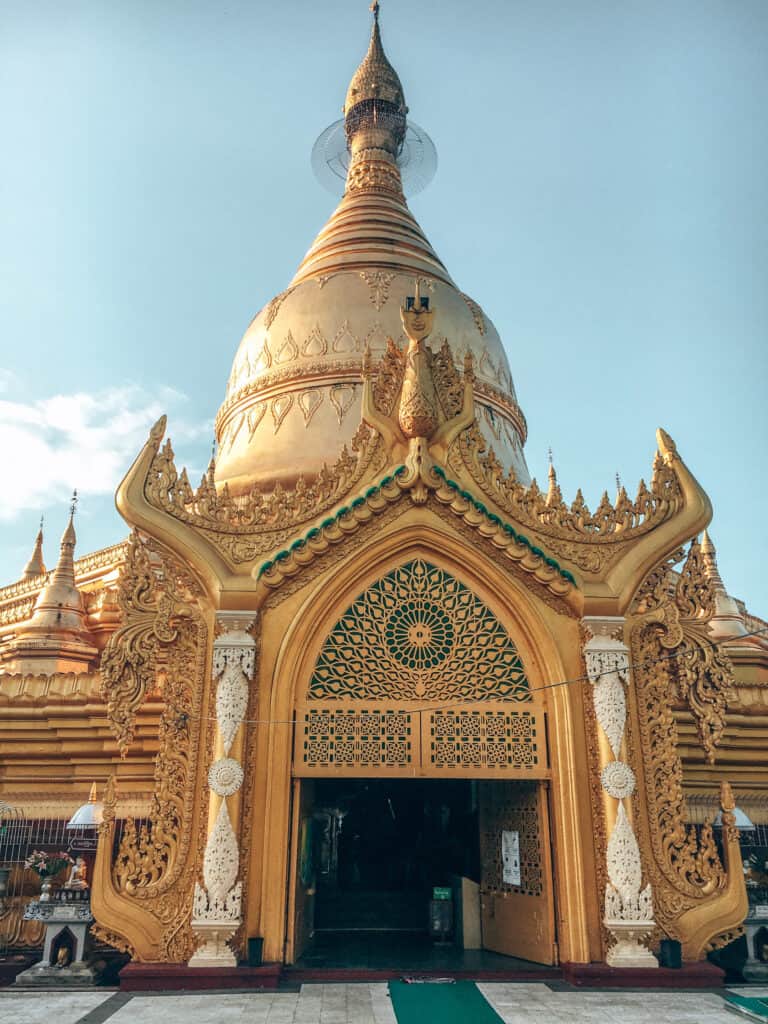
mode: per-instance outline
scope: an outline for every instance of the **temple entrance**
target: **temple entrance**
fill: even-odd
[[[315,785],[316,879],[315,932],[360,930],[428,932],[430,903],[435,888],[448,888],[457,876],[479,880],[479,856],[476,788],[467,780],[322,779]]]
[[[294,861],[289,918],[294,923],[287,952],[289,963],[321,951],[323,961],[340,966],[370,946],[381,956],[408,949],[410,958],[427,956],[438,942],[445,951],[486,950],[548,965],[556,962],[551,863],[545,787],[539,783],[496,780],[323,777],[295,781],[293,843]],[[448,915],[436,926],[436,914]]]

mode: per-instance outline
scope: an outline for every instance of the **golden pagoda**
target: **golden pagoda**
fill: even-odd
[[[459,290],[407,206],[398,162],[408,124],[404,87],[384,53],[375,3],[370,45],[343,102],[348,169],[343,197],[285,290],[260,309],[240,343],[216,422],[218,452],[196,489],[176,463],[163,416],[117,490],[117,505],[131,531],[128,541],[76,561],[71,515],[51,580],[44,575],[41,538],[22,579],[0,590],[0,798],[30,819],[71,815],[94,777],[103,785],[103,819],[90,882],[95,937],[130,956],[134,980],[175,964],[188,985],[211,971],[234,971],[258,939],[267,965],[295,965],[320,933],[361,927],[425,929],[432,891],[450,889],[462,912],[456,942],[543,964],[561,964],[566,977],[583,981],[591,970],[657,970],[660,940],[677,940],[685,962],[694,965],[738,936],[748,908],[734,807],[768,824],[768,626],[727,594],[708,533],[711,504],[667,433],[659,428],[649,481],[589,509],[580,493],[567,505],[551,465],[546,491],[531,480],[523,452],[527,430],[500,337],[479,303]],[[1,920],[19,947],[30,941],[10,904]]]

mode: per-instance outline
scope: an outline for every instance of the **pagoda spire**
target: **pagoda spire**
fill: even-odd
[[[77,500],[76,490],[70,505],[68,522],[61,539],[59,556],[55,569],[39,593],[30,619],[19,626],[15,639],[9,643],[2,655],[6,671],[29,672],[86,672],[94,661],[98,653],[88,628],[83,598],[75,583],[74,556],[76,541],[74,522]]]
[[[35,542],[32,554],[23,571],[22,579],[27,580],[45,574],[46,570],[43,557],[43,518],[41,515],[39,530]]]
[[[347,192],[373,189],[402,195],[402,185],[397,160],[405,140],[407,107],[400,78],[387,57],[381,40],[378,3],[372,3],[373,21],[368,49],[348,88],[343,109],[345,131],[350,158],[346,187]]]
[[[747,633],[743,615],[736,601],[727,592],[718,567],[716,549],[706,528],[701,535],[700,548],[704,574],[711,585],[714,597],[714,613],[710,621],[710,633],[717,639],[735,639]]]
[[[556,506],[562,504],[562,493],[557,481],[557,476],[554,464],[551,446],[548,451],[548,460],[549,464],[548,471],[548,490],[545,503],[549,506]]]
[[[63,584],[75,588],[74,560],[74,554],[76,543],[76,535],[74,525],[74,518],[78,499],[76,489],[71,500],[69,520],[61,539],[59,559],[53,574],[52,584]]]

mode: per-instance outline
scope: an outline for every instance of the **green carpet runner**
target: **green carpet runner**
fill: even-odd
[[[389,982],[390,996],[398,1024],[431,1024],[437,1022],[444,1024],[502,1024],[502,1019],[489,1004],[472,981],[457,981],[453,983],[407,983],[400,981]]]
[[[732,993],[728,993],[724,995],[724,999],[745,1016],[754,1021],[768,1022],[768,1000],[764,997],[753,997]]]

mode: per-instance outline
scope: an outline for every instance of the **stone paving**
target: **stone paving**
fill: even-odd
[[[249,992],[131,994],[105,990],[92,992],[0,990],[0,1024],[122,1024],[272,1024],[396,1024],[386,984],[352,984],[304,984],[298,992],[255,993]],[[738,1019],[716,992],[641,990],[569,990],[544,983],[507,983],[479,982],[478,987],[506,1024],[587,1024],[734,1024]],[[768,989],[750,987],[729,990],[755,996],[768,995]],[[440,1024],[425,1020],[422,1024]]]

